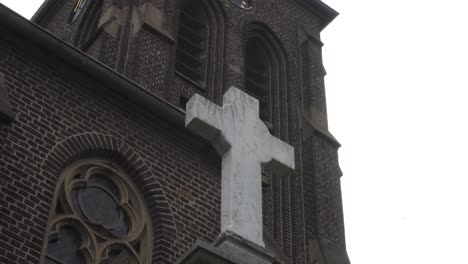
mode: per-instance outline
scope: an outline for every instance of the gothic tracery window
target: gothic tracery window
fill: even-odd
[[[150,220],[142,198],[135,186],[128,177],[121,169],[109,162],[101,160],[83,160],[74,163],[65,169],[59,180],[49,221],[47,240],[47,246],[44,256],[44,264],[147,264],[151,262],[152,234]]]

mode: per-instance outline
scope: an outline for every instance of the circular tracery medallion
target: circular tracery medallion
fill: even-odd
[[[125,212],[119,203],[120,195],[119,191],[113,182],[104,175],[94,175],[89,180],[86,187],[79,188],[72,191],[72,202],[76,210],[77,210],[92,224],[107,231],[112,235],[118,238],[124,238],[128,233],[129,229]]]
[[[44,258],[46,264],[58,263],[77,264],[91,263],[108,264],[115,263],[148,264],[151,260],[151,251],[152,245],[150,220],[141,196],[136,187],[122,170],[109,162],[98,160],[83,160],[70,165],[64,172],[59,181],[59,185],[54,200],[55,207],[48,229],[48,240],[47,251]]]

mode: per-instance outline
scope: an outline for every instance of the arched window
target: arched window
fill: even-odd
[[[102,13],[103,4],[103,0],[92,0],[88,5],[85,12],[78,29],[78,33],[75,40],[75,44],[79,49],[85,50],[91,43],[96,37],[98,33],[98,26]],[[78,0],[77,6],[78,4],[81,5],[76,7],[81,12],[82,9],[86,7],[83,6],[90,1],[82,0]],[[71,16],[76,17],[77,15],[76,13],[72,13]]]
[[[122,169],[108,161],[102,160],[90,159],[76,162],[66,168],[60,177],[55,194],[47,232],[47,245],[43,258],[45,264],[71,264],[98,263],[107,264],[118,263],[147,264],[151,263],[152,234],[150,219],[142,197],[135,186]]]
[[[245,90],[250,94],[258,99],[260,104],[260,116],[271,132],[275,132],[275,135],[279,136],[285,133],[287,118],[287,106],[288,94],[285,88],[286,75],[285,58],[285,53],[279,41],[272,31],[265,25],[261,23],[252,23],[245,26],[246,35],[245,50]]]
[[[208,38],[209,31],[208,26],[208,18],[207,14],[203,8],[204,6],[201,2],[201,0],[190,0],[185,3],[180,11],[177,43],[176,56],[176,72],[197,85],[203,88],[205,87],[207,68],[207,60]]]
[[[247,40],[246,49],[246,58],[245,62],[246,66],[246,91],[258,99],[260,104],[260,117],[269,127],[272,124],[271,119],[272,114],[271,103],[272,68],[272,65],[269,57],[268,50],[260,38],[252,37]]]

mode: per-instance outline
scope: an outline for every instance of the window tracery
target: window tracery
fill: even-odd
[[[151,257],[152,240],[151,224],[143,200],[136,187],[122,170],[110,162],[101,160],[85,160],[76,162],[67,168],[60,177],[54,200],[47,233],[47,246],[44,256],[44,264],[95,264],[111,264],[115,263],[144,264],[150,263]]]

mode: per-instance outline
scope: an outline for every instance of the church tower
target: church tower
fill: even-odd
[[[210,245],[216,242],[220,233],[221,159],[207,141],[187,131],[183,123],[187,103],[195,93],[222,107],[224,92],[234,86],[258,100],[260,118],[271,134],[294,147],[295,169],[291,177],[280,177],[266,167],[262,172],[263,241],[274,263],[315,264],[349,264],[346,251],[338,156],[339,143],[328,129],[320,32],[337,16],[337,12],[319,0],[46,0],[29,23],[0,5],[0,20],[4,19],[0,40],[0,93],[7,94],[0,101],[0,118],[8,102],[8,115],[0,125],[1,172],[0,195],[1,221],[0,248],[0,259],[8,263],[200,263],[184,261],[198,241]],[[212,257],[203,259],[208,263],[238,263]],[[3,243],[9,243],[22,251],[16,251]],[[31,58],[24,62],[24,54]]]

